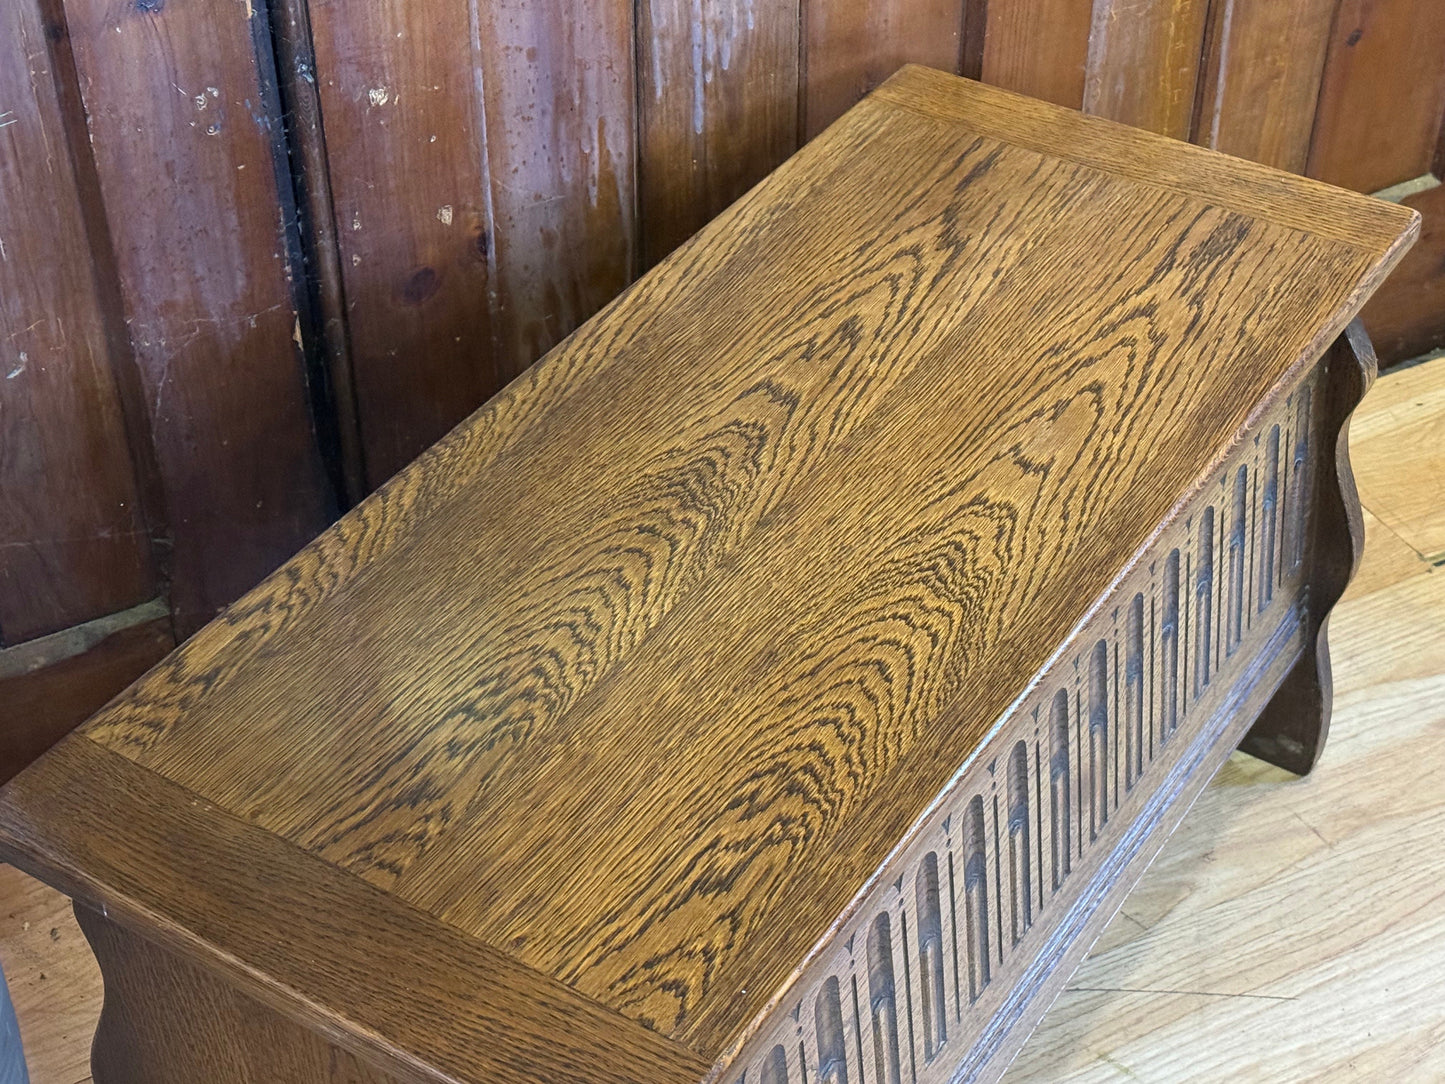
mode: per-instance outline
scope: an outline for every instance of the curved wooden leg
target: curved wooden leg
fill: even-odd
[[[1362,516],[1348,453],[1348,419],[1377,374],[1376,356],[1363,326],[1356,319],[1326,354],[1320,387],[1324,394],[1320,410],[1323,454],[1318,462],[1306,560],[1308,569],[1305,602],[1307,618],[1305,651],[1241,743],[1241,750],[1303,776],[1313,768],[1326,740],[1332,701],[1332,685],[1327,637],[1328,617],[1355,572],[1364,543]]]
[[[111,922],[98,912],[77,904],[75,914],[100,963],[105,988],[104,1005],[92,1048],[92,1073],[95,1084],[265,1084],[294,1081],[309,1084],[396,1084],[395,1079],[378,1071],[186,961]]]

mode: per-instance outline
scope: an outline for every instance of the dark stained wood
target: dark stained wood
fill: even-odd
[[[1382,367],[1407,360],[1445,346],[1445,186],[1437,186],[1425,192],[1405,198],[1402,202],[1422,215],[1421,238],[1362,311],[1362,319],[1376,345]]]
[[[1077,110],[1083,106],[1094,4],[1089,0],[986,0],[980,79],[991,84]]]
[[[207,973],[125,931],[96,912],[79,905],[75,913],[89,943],[103,963],[106,986],[106,1002],[96,1040],[92,1074],[98,1084],[193,1084],[219,1073],[250,1081],[344,1081],[348,1084],[396,1084],[398,1078],[387,1076],[243,995]],[[149,1012],[135,1012],[136,1006],[149,1006]]]
[[[1356,572],[1365,542],[1363,518],[1349,459],[1348,418],[1377,376],[1377,359],[1362,322],[1354,321],[1333,347],[1325,363],[1320,399],[1315,408],[1323,415],[1322,432],[1339,434],[1337,440],[1324,442],[1311,475],[1317,494],[1309,505],[1316,520],[1308,534],[1311,544],[1306,556],[1312,593],[1310,619],[1305,629],[1305,651],[1240,745],[1244,751],[1301,775],[1313,769],[1328,734],[1332,702],[1332,685],[1328,637],[1329,614]]]
[[[176,644],[168,617],[160,616],[120,628],[74,654],[22,672],[9,672],[4,651],[0,653],[0,783],[14,776],[162,658]],[[75,640],[76,632],[58,635]]]
[[[493,326],[493,240],[476,28],[464,3],[420,8],[400,0],[357,6],[326,0],[308,4],[345,304],[346,329],[367,486],[378,486],[478,405],[498,384]]]
[[[633,3],[629,0],[497,0],[477,6],[486,112],[486,138],[494,222],[497,359],[498,383],[487,389],[490,394],[541,356],[630,282],[634,272],[634,249],[636,72],[633,55]],[[747,44],[735,40],[736,60],[746,72]],[[708,32],[721,35],[721,23]],[[713,73],[721,84],[726,73]]]
[[[0,510],[0,646],[16,643],[134,605],[154,594],[157,585],[112,364],[105,309],[92,273],[92,253],[81,208],[81,192],[67,148],[69,118],[57,93],[52,50],[65,47],[50,36],[40,10],[29,0],[17,0],[0,11]]]
[[[806,0],[801,9],[804,61],[799,77],[804,88],[803,136],[810,140],[905,63],[915,63],[940,70],[958,71],[964,18],[961,0],[892,0],[886,3],[859,4],[850,0]]]
[[[796,149],[799,141],[799,4],[773,0],[647,0],[637,5],[637,33],[640,251],[644,268],[655,264],[763,177]]]
[[[1445,5],[1414,0],[1340,0],[1331,37],[1308,166],[1309,174],[1337,185],[1367,192],[1379,190],[1428,172],[1435,152],[1445,100]]]
[[[1337,0],[1215,0],[1212,7],[1204,77],[1194,140],[1224,152],[1294,172],[1304,172],[1316,119],[1316,106]]]
[[[1189,554],[1165,606],[1188,721],[1163,730],[1170,784],[1138,789],[1104,830],[1124,759],[1100,743],[1073,793],[1106,846],[1086,854],[1104,873],[1077,881],[1069,937],[1085,927],[1091,893],[1111,885],[1238,720],[1232,712],[1300,642],[1302,579],[1264,556],[1289,550],[1274,494],[1298,388],[1419,228],[1412,211],[922,68],[904,69],[519,379],[0,794],[0,849],[126,926],[390,1072],[410,1054],[423,1079],[694,1079],[730,1064],[843,925],[891,856],[921,846],[922,815],[983,752],[988,734],[1080,630],[1114,622],[1114,589],[1159,569],[1150,549],[1161,537]],[[1268,482],[1256,502],[1258,617],[1228,669],[1222,663],[1224,514],[1211,514],[1241,456]],[[967,1048],[1001,1065],[1012,1003]],[[1108,661],[1084,658],[1091,718],[1105,711]],[[993,892],[989,924],[1003,968],[1001,892]],[[546,1048],[560,1015],[576,1019]]]
[[[543,8],[521,2],[431,10],[403,3],[367,6],[315,3],[311,12],[362,442],[371,486],[386,479],[624,287],[634,269],[634,70],[631,57],[632,7],[617,0],[594,0],[582,6]]]
[[[186,3],[105,4],[97,0],[72,0],[66,11],[93,151],[163,487],[173,551],[171,597],[180,631],[190,631],[272,569],[329,520],[334,508],[314,445],[300,358],[293,340],[296,324],[273,152],[275,109],[259,73],[245,4],[212,9]]]
[[[1083,107],[1088,112],[1179,139],[1188,139],[1193,119],[1209,0],[1104,0],[1096,5]]]
[[[336,489],[349,507],[368,492],[357,410],[340,246],[332,192],[320,91],[317,85],[315,51],[308,0],[273,0],[271,15],[281,96],[298,220],[306,299],[298,314],[303,349],[312,355],[313,376],[322,387],[312,387],[313,409],[322,451],[334,448]]]

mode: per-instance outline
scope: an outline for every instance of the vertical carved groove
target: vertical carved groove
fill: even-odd
[[[1033,759],[1033,769],[1031,797],[1032,818],[1030,823],[1034,847],[1032,869],[1035,875],[1032,879],[1036,891],[1030,902],[1036,913],[1041,912],[1046,905],[1048,892],[1047,881],[1043,872],[1049,867],[1045,858],[1044,841],[1048,834],[1044,819],[1048,805],[1045,793],[1048,777],[1044,769],[1042,746],[1038,731],[1038,712],[1037,707],[1033,713],[1035,728],[1030,748]]]
[[[1227,654],[1232,654],[1242,640],[1243,626],[1245,578],[1245,547],[1248,487],[1248,467],[1241,465],[1236,473],[1231,506],[1229,556],[1230,597],[1228,625],[1226,634]]]
[[[1015,745],[1010,757],[1007,783],[1008,799],[1008,826],[1013,936],[1013,943],[1018,944],[1032,923],[1031,897],[1030,840],[1030,809],[1028,785],[1028,754],[1026,742],[1020,740]]]
[[[943,937],[937,854],[930,851],[924,858],[915,880],[919,974],[925,1059],[933,1060],[947,1039],[945,978],[943,954]]]
[[[908,945],[908,917],[905,910],[900,909],[900,924],[901,956],[904,968],[904,1005],[902,1015],[907,1027],[908,1039],[905,1045],[909,1056],[910,1072],[910,1080],[917,1081],[915,1017],[913,998],[913,987]]]
[[[1260,525],[1261,543],[1259,578],[1258,609],[1263,612],[1273,599],[1275,580],[1275,561],[1280,439],[1280,426],[1276,423],[1270,431],[1266,445]]]
[[[1289,571],[1294,572],[1302,564],[1307,527],[1307,514],[1311,502],[1309,437],[1311,424],[1312,388],[1306,384],[1297,395],[1293,455],[1293,468],[1291,474],[1291,490],[1287,497],[1288,516],[1287,523],[1287,559]]]
[[[1094,840],[1103,829],[1108,820],[1108,743],[1109,721],[1108,696],[1108,652],[1106,642],[1101,638],[1095,644],[1090,655],[1088,678],[1088,725],[1091,817],[1090,822],[1090,840]]]
[[[1049,725],[1051,750],[1050,765],[1050,792],[1053,889],[1057,891],[1070,871],[1071,848],[1070,801],[1070,734],[1068,722],[1068,695],[1064,689],[1058,689],[1052,704]]]
[[[1215,508],[1210,504],[1201,513],[1198,543],[1198,565],[1196,577],[1197,618],[1196,631],[1196,652],[1194,678],[1194,695],[1196,699],[1202,695],[1210,680],[1212,661],[1212,620],[1214,577],[1214,548]]]
[[[854,1032],[856,1055],[856,1061],[860,1083],[865,1078],[865,1059],[863,1043],[863,1033],[857,975],[851,976],[851,984],[852,1004],[854,1020]]]
[[[782,1045],[778,1044],[773,1047],[768,1057],[764,1060],[759,1079],[760,1084],[788,1084],[788,1074],[786,1052]]]
[[[1217,500],[1200,502],[1172,529],[1174,546],[1160,562],[1142,566],[1068,659],[1038,679],[1052,694],[1021,709],[1011,732],[952,802],[934,843],[912,866],[913,894],[889,902],[866,929],[867,976],[850,957],[843,969],[814,986],[815,1059],[799,1047],[801,1079],[789,1081],[785,1052],[800,1021],[795,1009],[781,1044],[736,1084],[899,1084],[945,1080],[944,1048],[973,1041],[968,1006],[985,998],[994,972],[1050,926],[1051,892],[1059,893],[1077,860],[1092,867],[1088,849],[1110,847],[1127,825],[1110,825],[1110,799],[1117,810],[1177,730],[1194,740],[1205,692],[1237,677],[1250,643],[1271,630],[1263,614],[1276,594],[1293,602],[1300,587],[1296,567],[1332,557],[1308,532],[1311,517],[1340,519],[1356,542],[1359,530],[1341,435],[1337,462],[1308,462],[1325,438],[1309,426],[1334,424],[1333,385],[1323,386],[1312,407],[1308,385],[1276,411],[1277,422],[1245,445],[1217,479]],[[1267,710],[1295,717],[1318,706],[1320,683],[1329,681],[1320,627],[1318,659],[1306,658]],[[1250,738],[1279,763],[1301,760],[1293,732],[1263,735],[1258,725]],[[956,1016],[950,1032],[947,998],[950,965]],[[844,1017],[850,995],[855,1044],[848,1044]],[[1332,588],[1346,580],[1350,569],[1329,567]],[[1358,399],[1358,389],[1347,388],[1341,405]],[[1319,511],[1311,506],[1315,486],[1321,490]],[[1331,504],[1332,483],[1342,491]]]
[[[1179,711],[1178,696],[1178,660],[1180,555],[1177,548],[1170,552],[1165,562],[1163,589],[1163,610],[1160,632],[1162,683],[1161,687],[1162,711],[1160,741],[1163,745],[1177,727]]]
[[[956,1017],[958,1021],[962,1021],[962,1006],[958,940],[957,902],[953,856],[950,850],[947,856],[948,866],[948,894],[950,910],[950,923]]]
[[[1135,593],[1127,613],[1125,634],[1126,646],[1125,677],[1126,785],[1130,790],[1143,773],[1144,727],[1144,692],[1143,593]]]
[[[969,803],[964,820],[965,862],[964,872],[966,925],[968,948],[970,1001],[976,1001],[988,983],[990,977],[986,831],[982,796],[975,795]]]
[[[871,1021],[875,1062],[875,1079],[882,1084],[901,1084],[901,1068],[890,918],[885,912],[878,915],[869,931],[867,943],[868,978]]]
[[[820,1084],[848,1084],[847,1054],[839,984],[837,977],[830,976],[823,984],[822,991],[815,1004],[815,1025],[818,1055],[818,1076]]]

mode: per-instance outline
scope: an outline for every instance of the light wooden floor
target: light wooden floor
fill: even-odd
[[[1367,551],[1361,571],[1331,623],[1337,697],[1330,741],[1315,774],[1301,781],[1237,753],[1203,796],[1107,930],[1006,1078],[1006,1084],[1176,1084],[1180,1082],[1445,1082],[1445,358],[1381,378],[1351,427],[1354,460],[1367,522]],[[87,1049],[100,1002],[100,977],[63,897],[0,865],[0,955],[19,1015],[34,1084],[88,1084]]]

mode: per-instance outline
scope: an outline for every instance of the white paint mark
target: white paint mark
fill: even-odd
[[[386,105],[391,98],[391,94],[388,87],[383,86],[369,89],[367,95],[371,106],[378,107]]]
[[[14,111],[6,111],[0,114],[0,128],[4,128],[14,124],[19,123],[20,118],[14,115]]]
[[[431,135],[428,143],[434,143],[438,140],[436,135]]]
[[[219,122],[214,122],[206,128],[207,135],[218,136],[221,130],[221,126]]]
[[[360,255],[352,255],[351,260],[353,266],[361,265],[362,259]]]
[[[702,135],[704,128],[705,94],[705,72],[704,53],[705,49],[704,32],[704,21],[701,0],[693,0],[691,24],[691,57],[694,80],[693,95],[693,125],[695,134]]]
[[[353,215],[351,226],[352,231],[359,231],[362,227],[361,218],[358,210]]]
[[[8,262],[8,254],[2,237],[0,238],[0,261]]]
[[[437,212],[436,217],[444,226],[451,226],[453,222],[453,209],[451,205],[443,205]]]
[[[27,353],[23,351],[19,353],[17,365],[5,375],[7,380],[13,380],[25,372],[28,365],[28,357]]]
[[[208,86],[207,91],[212,98],[218,98],[219,94],[219,89],[213,86]]]
[[[202,95],[197,95],[194,99],[197,110],[205,110],[208,104],[208,99],[203,93]]]

